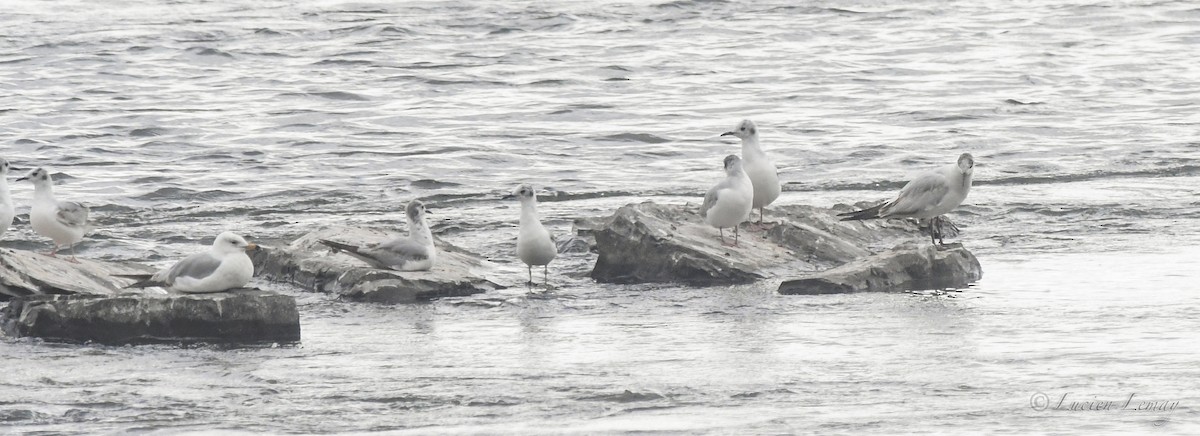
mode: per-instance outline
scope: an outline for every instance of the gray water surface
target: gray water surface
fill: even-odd
[[[911,175],[970,151],[978,161],[974,191],[953,218],[965,230],[960,240],[980,258],[985,278],[974,287],[946,293],[779,296],[778,278],[749,286],[694,288],[666,285],[601,285],[586,278],[595,255],[565,254],[551,267],[553,290],[514,289],[401,307],[351,303],[262,281],[253,284],[297,296],[301,305],[303,344],[293,347],[249,349],[78,346],[0,339],[0,424],[4,431],[57,433],[200,432],[600,433],[643,430],[686,433],[1200,433],[1199,329],[1200,188],[1199,79],[1200,5],[1184,1],[933,2],[428,2],[154,1],[7,2],[0,13],[0,154],[20,167],[46,166],[56,176],[59,197],[88,203],[100,227],[79,248],[79,256],[165,265],[230,229],[269,245],[286,242],[321,224],[402,227],[404,203],[418,197],[434,208],[435,233],[497,262],[499,278],[518,286],[526,270],[513,260],[518,205],[498,198],[523,181],[545,188],[540,210],[551,231],[566,236],[575,218],[607,215],[629,202],[698,203],[737,144],[717,136],[744,118],[754,118],[787,186],[780,203],[824,206],[887,198]],[[1055,402],[1174,401],[1172,410],[1039,410],[1039,394]],[[25,223],[17,223],[0,246],[23,249],[49,248]],[[32,186],[13,182],[19,212],[27,213]]]

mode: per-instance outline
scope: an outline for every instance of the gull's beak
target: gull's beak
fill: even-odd
[[[507,194],[501,197],[502,200],[509,200],[515,198],[515,195],[511,194]]]
[[[429,209],[430,208],[425,208],[424,211],[427,214],[433,214],[433,210]]]
[[[28,173],[27,175],[17,178],[16,181],[22,181],[30,179]]]
[[[245,247],[245,251],[254,251],[258,249],[260,247],[256,244],[254,243],[250,243]]]
[[[736,134],[735,132],[731,131],[723,133],[719,136],[735,136]]]

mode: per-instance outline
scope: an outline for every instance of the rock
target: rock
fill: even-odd
[[[890,292],[913,290],[955,288],[964,287],[982,277],[982,270],[977,258],[960,244],[949,244],[939,247],[928,244],[909,242],[884,252],[868,256],[838,267],[816,273],[804,278],[785,281],[778,288],[778,293],[790,295],[805,295],[877,291]]]
[[[813,272],[833,268],[871,255],[870,248],[885,244],[892,246],[899,240],[916,242],[924,239],[914,223],[900,220],[857,222],[842,221],[835,215],[841,211],[800,205],[775,206],[768,209],[767,221],[776,223],[766,230],[748,231],[749,226],[743,223],[739,247],[723,246],[716,229],[702,222],[695,205],[661,205],[651,202],[623,206],[610,219],[576,222],[576,227],[586,229],[595,239],[599,255],[591,276],[598,281],[620,283],[678,282],[696,285],[712,285],[746,283],[769,277],[793,276],[798,271]],[[732,231],[726,230],[726,238],[732,243]]]
[[[79,263],[68,262],[65,257],[51,257],[24,250],[0,249],[0,300],[29,295],[58,294],[110,295],[145,292],[136,290],[121,289],[132,281],[111,277],[115,274],[142,274],[153,273],[154,269],[147,266],[130,263],[116,263],[78,258]]]
[[[109,296],[95,295],[34,295],[13,298],[2,314],[4,331],[15,337],[30,336],[52,341],[81,343],[90,342],[113,345],[153,343],[220,343],[224,344],[287,343],[300,341],[299,315],[294,298],[285,295],[255,290],[208,294],[147,296],[143,295]]]
[[[406,303],[442,297],[464,296],[504,288],[483,276],[489,265],[479,257],[447,243],[437,241],[438,254],[433,270],[404,272],[374,268],[357,259],[343,253],[334,253],[326,246],[319,243],[319,238],[358,245],[388,240],[400,235],[382,231],[348,227],[331,227],[312,232],[296,240],[286,247],[261,249],[252,255],[258,276],[295,285],[307,290],[319,292],[333,292],[352,300],[383,303]]]
[[[589,252],[597,252],[595,237],[595,233],[611,224],[612,217],[586,217],[574,219],[572,225],[572,232],[575,236],[571,239],[587,242]]]

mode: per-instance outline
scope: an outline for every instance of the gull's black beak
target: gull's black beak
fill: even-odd
[[[434,211],[428,208],[425,208],[424,211],[427,214],[432,214],[433,212]]]
[[[501,197],[502,200],[510,200],[515,198],[516,196],[510,193],[511,194],[507,194]]]
[[[27,175],[25,176],[23,176],[16,179],[16,181],[21,181],[28,180],[29,178],[29,176]]]
[[[734,136],[735,134],[735,132],[730,131],[728,132],[723,133],[719,136]]]

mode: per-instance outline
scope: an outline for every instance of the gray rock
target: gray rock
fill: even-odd
[[[587,245],[588,251],[593,252],[597,252],[595,237],[595,233],[611,224],[612,217],[585,217],[573,219],[572,232],[575,236],[571,239],[584,241]]]
[[[251,290],[198,295],[118,296],[84,295],[34,295],[13,298],[1,314],[4,330],[7,334],[18,337],[30,336],[52,341],[81,343],[90,342],[113,345],[153,343],[217,343],[228,344],[289,343],[300,341],[299,316],[294,298],[265,291]]]
[[[778,288],[778,293],[790,295],[806,295],[879,291],[888,292],[931,289],[961,288],[982,278],[982,270],[977,258],[960,244],[949,244],[940,247],[912,242],[908,242],[890,250],[865,257],[838,267],[816,273],[804,278],[785,281]]]
[[[145,274],[155,272],[151,267],[130,263],[117,263],[78,258],[79,263],[68,262],[65,257],[54,258],[24,250],[0,249],[0,299],[5,300],[14,297],[48,294],[68,294],[111,295],[144,292],[135,290],[126,290],[121,288],[133,282],[125,279],[113,278],[114,274]]]
[[[723,246],[716,229],[702,222],[694,205],[667,205],[645,202],[623,206],[610,218],[576,223],[576,227],[595,237],[598,258],[591,276],[598,281],[620,283],[678,282],[696,285],[712,285],[746,283],[765,278],[795,276],[797,272],[815,272],[841,266],[859,259],[872,257],[871,248],[894,245],[900,241],[920,241],[924,239],[915,223],[900,220],[857,222],[841,221],[836,215],[840,210],[797,205],[768,207],[767,221],[776,223],[765,230],[751,231],[743,224],[739,247]],[[732,232],[726,230],[726,237],[732,243]],[[849,206],[838,207],[849,211]]]
[[[319,238],[358,245],[387,240],[400,235],[377,230],[347,227],[331,227],[309,233],[285,247],[260,249],[252,255],[256,268],[256,275],[273,280],[292,284],[310,291],[335,293],[352,300],[383,303],[407,303],[435,298],[469,295],[504,288],[484,277],[491,265],[479,257],[447,243],[437,241],[438,254],[433,270],[404,272],[374,268],[344,253],[334,253],[326,246],[319,243]]]

